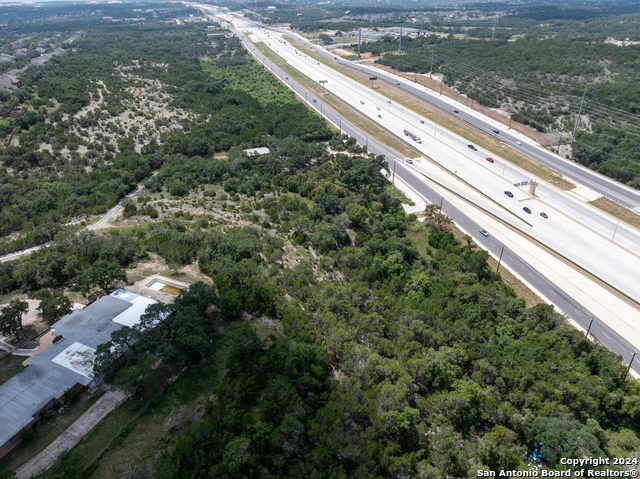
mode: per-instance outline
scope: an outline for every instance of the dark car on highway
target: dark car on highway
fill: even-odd
[[[469,147],[467,148],[473,149],[475,148],[474,145],[470,144],[466,145]]]
[[[531,210],[527,207],[524,207],[523,210],[524,211],[529,214],[531,214]]]
[[[507,190],[508,191],[503,191],[505,192],[503,193],[511,198],[513,198],[514,194],[513,196],[513,193]]]
[[[454,113],[457,114],[460,112],[457,110],[453,110]]]
[[[499,134],[499,130],[495,129],[492,131],[496,134]]]

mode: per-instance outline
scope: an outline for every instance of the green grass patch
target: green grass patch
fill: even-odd
[[[615,217],[620,218],[622,221],[635,228],[640,229],[640,215],[624,207],[605,197],[602,197],[588,203]]]
[[[384,190],[387,195],[392,198],[400,200],[404,204],[413,206],[414,205],[413,201],[408,198],[401,190],[392,185],[387,185]]]

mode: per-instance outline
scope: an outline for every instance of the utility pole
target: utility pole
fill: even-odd
[[[358,34],[358,59],[360,59],[361,47],[361,29],[359,29]]]
[[[593,317],[591,317],[590,323],[587,330],[585,335],[585,339],[587,339],[592,325],[595,318]]]
[[[395,176],[395,170],[397,162],[398,161],[394,161],[394,165],[392,179],[392,184],[394,184]]]
[[[586,94],[586,85],[585,88],[581,102],[577,119],[575,125],[573,134],[572,138],[571,143],[572,144],[575,138],[576,133],[579,122],[580,117],[584,99]]]
[[[494,40],[495,32],[497,18],[498,17],[494,18],[494,23],[492,37],[492,41]]]
[[[432,79],[433,61],[434,60],[435,46],[434,47],[432,51],[431,63],[430,74],[430,79]]]
[[[503,169],[502,176],[503,179],[504,177],[504,175],[506,167],[507,162],[505,158]]]
[[[498,272],[501,264],[501,260],[503,255],[504,249],[504,244],[502,247],[501,253],[499,259],[499,261],[496,272]]]
[[[399,48],[398,52],[400,53],[401,52],[402,36],[402,25],[400,28]]]

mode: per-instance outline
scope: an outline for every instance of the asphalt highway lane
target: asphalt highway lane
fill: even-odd
[[[491,236],[485,237],[478,231],[482,228],[468,216],[448,202],[444,197],[442,212],[451,218],[458,227],[470,235],[477,244],[498,258],[502,251],[502,264],[522,278],[525,278],[528,283],[586,331],[593,315],[564,292],[556,285],[507,248],[497,239]],[[441,204],[442,196],[411,173],[403,162],[396,160],[402,156],[397,152],[380,143],[353,125],[312,93],[308,91],[292,79],[285,83],[302,98],[307,98],[309,104],[335,125],[340,125],[343,132],[357,139],[359,144],[366,145],[371,153],[385,155],[396,175],[430,203]],[[620,355],[625,363],[629,362],[636,348],[605,324],[595,319],[591,327],[591,334],[606,347],[615,353]],[[275,75],[280,78],[288,76],[280,68],[258,52],[247,36],[239,32],[240,38],[250,52]],[[640,375],[640,362],[634,362],[631,368]]]
[[[511,147],[520,151],[531,158],[576,181],[590,188],[628,208],[640,213],[640,192],[629,187],[565,159],[549,151],[523,141],[508,131],[498,128],[500,132],[498,136],[493,133],[495,126],[481,119],[463,112],[457,115],[453,113],[454,107],[434,94],[431,94],[404,81],[374,69],[368,68],[358,63],[340,59],[334,60],[336,56],[302,39],[297,39],[304,44],[326,58],[338,62],[389,83],[430,103],[457,118],[493,136],[497,136],[505,143]]]
[[[623,226],[618,228],[615,219],[555,188],[542,181],[535,197],[513,185],[532,176],[512,165],[502,168],[503,161],[490,163],[485,160],[489,153],[469,148],[467,140],[436,125],[402,106],[388,102],[387,98],[331,69],[324,64],[298,50],[278,36],[253,27],[252,34],[299,72],[314,81],[328,79],[327,90],[373,121],[412,146],[441,167],[477,190],[462,192],[455,183],[452,190],[539,241],[633,299],[640,300],[640,287],[636,271],[640,270],[640,235],[637,230]],[[450,180],[441,172],[432,171],[429,177],[445,183]],[[403,133],[405,127],[422,138],[420,143],[412,141]],[[615,228],[619,229],[615,246],[610,242]],[[504,190],[511,190],[515,196],[511,199],[504,195]],[[413,168],[423,171],[424,163],[417,162]],[[307,98],[322,110],[323,106],[317,103],[318,98]],[[539,212],[545,212],[550,216],[544,220]],[[504,179],[499,173],[503,169]],[[493,202],[487,204],[487,197]]]

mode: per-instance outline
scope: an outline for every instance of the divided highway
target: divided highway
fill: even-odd
[[[499,139],[511,147],[520,151],[533,159],[613,200],[626,207],[640,213],[640,192],[575,163],[567,160],[541,147],[533,145],[500,128]],[[340,59],[334,60],[336,56],[296,35],[297,40],[326,58],[363,72],[370,76],[375,76],[379,79],[391,83],[397,87],[430,103],[448,113],[491,135],[496,136],[493,131],[497,127],[476,116],[467,114],[462,111],[457,115],[453,113],[455,107],[438,96],[427,92],[398,77],[383,73],[379,70],[366,67],[361,64]],[[292,32],[280,31],[292,36]]]
[[[516,254],[511,251],[495,238],[483,236],[479,231],[481,227],[468,216],[444,199],[442,211],[454,220],[456,225],[473,237],[474,241],[496,257],[502,256],[502,263],[522,278],[526,278],[527,282],[585,330],[589,327],[593,314],[586,309]],[[369,152],[385,155],[396,175],[430,203],[441,204],[442,196],[410,172],[402,162],[395,160],[402,156],[397,152],[380,143],[356,127],[313,94],[293,80],[289,80],[285,83],[302,98],[307,98],[309,104],[335,125],[341,125],[343,132],[357,139],[360,144],[367,144]],[[596,319],[591,326],[591,333],[606,347],[622,357],[625,362],[630,361],[635,347],[606,325]],[[288,75],[267,58],[258,53],[253,44],[243,32],[237,32],[242,42],[255,57],[261,63],[275,75],[281,78]],[[634,362],[631,367],[635,373],[640,374],[640,362]]]
[[[368,87],[361,85],[307,54],[297,51],[296,46],[282,40],[278,35],[254,28],[250,33],[300,73],[312,80],[327,79],[326,90],[418,151],[442,169],[432,169],[427,162],[417,159],[414,168],[466,199],[540,242],[636,301],[640,301],[640,288],[635,271],[640,270],[640,231],[618,224],[616,219],[604,214],[593,207],[541,180],[535,196],[529,195],[524,188],[514,188],[514,184],[533,178],[531,174],[497,157],[487,159],[488,153],[480,151],[465,139],[431,122]],[[408,139],[407,128],[413,134],[421,137],[421,141]],[[513,195],[510,199],[504,194],[504,190],[512,190]],[[461,188],[460,179],[472,188]],[[505,147],[503,154],[509,155],[511,148]],[[639,316],[633,319],[634,324],[640,324]],[[640,334],[632,341],[640,344]],[[615,315],[624,321],[619,313]]]

